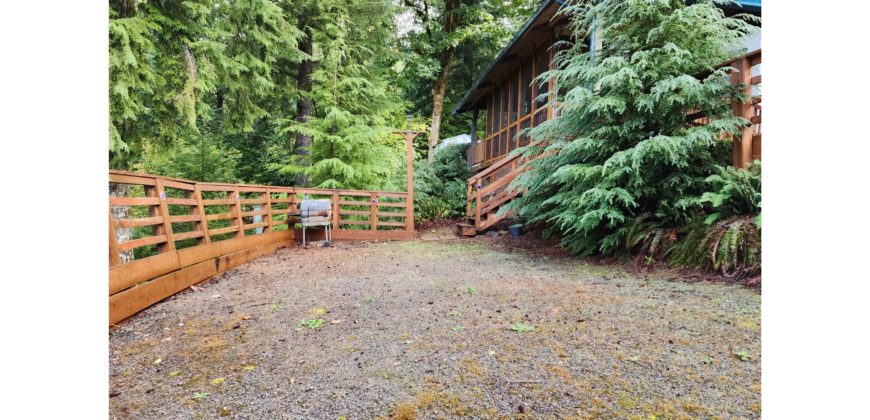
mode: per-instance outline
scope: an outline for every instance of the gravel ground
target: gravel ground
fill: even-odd
[[[110,331],[110,414],[112,418],[236,418],[351,419],[378,418],[758,418],[760,414],[760,295],[756,290],[721,283],[687,282],[662,272],[638,273],[620,266],[598,265],[564,256],[529,239],[522,250],[505,238],[441,239],[451,236],[439,233],[417,241],[378,243],[340,243],[331,248],[285,248],[157,304]],[[532,331],[513,331],[528,325]]]

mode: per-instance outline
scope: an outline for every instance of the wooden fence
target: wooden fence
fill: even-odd
[[[408,239],[416,236],[413,220],[413,193],[375,191],[337,190],[197,182],[122,171],[109,171],[109,183],[123,186],[124,195],[109,197],[109,294],[110,324],[116,323],[194,284],[284,246],[295,244],[297,204],[302,196],[331,199],[333,239],[361,240]],[[124,231],[127,240],[119,241],[118,230]],[[128,214],[127,218],[118,218],[119,213]],[[128,260],[131,253],[136,254],[134,260]]]

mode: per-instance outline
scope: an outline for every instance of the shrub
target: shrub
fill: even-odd
[[[707,177],[706,181],[710,189],[695,200],[697,205],[702,206],[705,212],[700,211],[683,227],[662,226],[657,217],[648,212],[637,217],[625,231],[625,251],[634,252],[636,263],[649,263],[666,261],[674,265],[708,269],[720,272],[727,277],[741,278],[760,274],[761,252],[760,202],[761,198],[761,162],[756,162],[746,170],[729,166],[719,166],[716,174]]]
[[[724,217],[760,214],[761,200],[761,161],[756,161],[745,170],[731,166],[717,167],[718,173],[710,176],[706,180],[712,187],[714,191],[705,192],[698,201],[702,204],[708,204],[713,210],[705,220],[708,224]]]
[[[733,216],[711,224],[705,223],[699,220],[685,228],[685,236],[676,243],[669,251],[669,261],[675,265],[710,269],[723,273],[726,277],[739,278],[759,275],[761,270],[761,230],[755,221],[755,216]]]
[[[414,186],[415,190],[414,199],[416,220],[421,222],[436,219],[458,217],[464,215],[466,199],[466,183],[471,174],[467,164],[466,154],[467,146],[459,144],[447,146],[436,151],[431,163],[425,162],[418,162],[415,172]]]
[[[703,205],[698,198],[710,188],[707,179],[730,159],[730,144],[721,140],[722,136],[738,132],[749,122],[732,114],[729,98],[743,99],[730,81],[727,69],[714,67],[735,54],[730,49],[755,27],[741,18],[726,17],[714,2],[701,0],[687,5],[684,1],[571,0],[561,9],[571,16],[575,39],[586,39],[594,29],[603,41],[603,47],[590,53],[585,42],[563,43],[556,57],[557,70],[546,72],[538,81],[554,76],[559,87],[559,116],[530,130],[532,138],[542,141],[547,153],[529,165],[530,170],[513,183],[527,192],[510,206],[531,223],[544,222],[548,233],[561,236],[561,244],[578,255],[624,253],[626,243],[659,249],[676,229],[691,223]],[[699,111],[711,119],[708,124],[694,125],[685,116]]]

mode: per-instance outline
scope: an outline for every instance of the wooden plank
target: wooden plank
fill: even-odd
[[[113,295],[109,299],[109,324],[115,324],[148,307],[195,284],[207,279],[217,274],[216,265],[212,260],[203,262],[171,273],[135,287]]]
[[[338,192],[333,192],[331,197],[332,213],[333,224],[332,229],[337,231],[339,228],[339,221],[340,217],[339,213],[340,209],[340,203],[339,196]]]
[[[227,233],[238,232],[241,228],[237,225],[227,227],[214,229],[210,229],[208,232],[209,236],[211,236],[223,234]]]
[[[237,217],[235,213],[231,212],[229,213],[209,214],[205,216],[206,220],[208,221],[221,220],[230,219],[234,219]]]
[[[197,238],[205,236],[203,231],[199,230],[196,230],[187,232],[180,233],[176,233],[174,236],[175,241],[185,240],[186,239]]]
[[[365,200],[361,200],[357,201],[353,200],[338,200],[338,204],[341,205],[351,205],[368,207],[370,203],[369,201]]]
[[[115,219],[114,224],[116,228],[129,228],[143,226],[158,225],[162,225],[164,221],[162,216],[157,216],[153,217],[144,218],[128,219]]]
[[[339,221],[339,225],[359,225],[366,226],[370,225],[370,222],[366,220],[345,220],[343,219]]]
[[[241,204],[264,204],[268,203],[268,200],[264,198],[260,199],[243,199],[241,200]]]
[[[378,208],[379,207],[387,207],[404,208],[408,208],[408,206],[404,203],[384,202],[381,202],[377,203]],[[412,212],[406,212],[406,216],[408,214],[412,214]],[[413,207],[412,205],[411,208]]]
[[[131,175],[118,174],[110,172],[109,175],[109,182],[112,183],[126,184],[141,185],[147,185],[152,186],[156,184],[155,179],[146,177]]]
[[[116,231],[112,212],[111,207],[109,207],[108,218],[109,226],[109,267],[115,266],[121,264],[120,253],[116,236]]]
[[[240,184],[238,185],[237,186],[237,191],[240,192],[250,192],[265,193],[267,188],[269,187],[265,186],[256,186]]]
[[[245,224],[244,226],[244,230],[256,229],[256,228],[269,226],[267,222],[258,222],[260,223]]]
[[[403,222],[380,222],[379,225],[382,226],[402,227],[404,227],[407,225]]]
[[[125,251],[149,245],[156,244],[165,243],[167,239],[166,235],[159,235],[155,236],[151,236],[133,240],[120,243],[119,248],[121,251]]]
[[[115,206],[134,206],[159,205],[160,203],[159,197],[110,197],[109,200],[110,205]]]
[[[366,211],[348,210],[340,209],[339,212],[340,215],[351,215],[366,216],[370,216],[371,212],[370,211]],[[400,214],[404,215],[404,212]]]
[[[262,256],[273,253],[280,247],[286,244],[273,243],[261,247],[244,250],[216,258],[217,273],[220,273],[225,271],[242,265],[250,262]]]
[[[410,203],[410,205],[406,206],[406,219],[407,225],[406,229],[408,233],[414,233],[414,207],[413,203],[414,191],[414,169],[413,165],[414,161],[414,148],[413,141],[414,137],[407,136],[406,141],[406,203]]]
[[[235,186],[233,194],[236,201],[234,208],[235,214],[237,215],[236,219],[236,223],[239,229],[237,233],[237,237],[244,237],[245,235],[244,229],[243,227],[244,223],[242,217],[242,212],[241,197],[240,193],[239,186]]]
[[[224,184],[202,183],[198,183],[200,191],[217,192],[230,192],[235,191],[236,186],[233,184]]]
[[[197,205],[192,212],[200,217],[200,220],[196,226],[198,230],[207,231],[208,229],[208,225],[206,215],[204,208],[201,191],[199,187],[199,184],[195,184],[193,195],[193,199],[197,201]],[[210,236],[205,234],[200,241],[200,245],[211,243]]]
[[[267,200],[266,207],[267,213],[267,232],[272,232],[274,224],[272,210],[272,193],[270,188],[268,188],[265,195]]]
[[[377,212],[378,208],[377,205],[378,199],[377,201],[377,196],[375,193],[371,193],[370,218],[369,216],[370,226],[371,231],[377,230],[378,221]]]
[[[159,254],[139,260],[134,261],[112,267],[109,270],[109,294],[111,295],[140,283],[175,270],[179,269],[179,262],[176,252],[169,252],[167,253]]]
[[[163,182],[165,188],[173,188],[188,191],[193,191],[195,188],[195,184],[193,183],[182,182],[171,180],[164,180]]]
[[[194,247],[182,249],[177,251],[179,265],[183,267],[194,264],[207,259],[228,254],[250,248],[254,248],[272,243],[281,242],[286,242],[294,237],[294,232],[288,229],[279,231],[269,232],[263,234],[247,236],[243,238],[235,238]]]
[[[192,222],[197,223],[201,221],[202,219],[201,215],[197,214],[191,214],[187,215],[182,215],[170,216],[170,223],[179,223]]]
[[[158,250],[161,252],[171,251],[175,250],[175,246],[172,228],[169,216],[168,206],[166,200],[165,188],[163,179],[158,178],[156,181],[156,186],[154,191],[160,199],[160,205],[156,208],[152,208],[152,210],[156,210],[156,213],[162,216],[164,222],[162,226],[158,225],[154,226],[155,235],[161,234],[167,236],[167,242],[158,245]],[[146,189],[146,194],[148,193],[148,189]]]

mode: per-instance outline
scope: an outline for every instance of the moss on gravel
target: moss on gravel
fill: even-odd
[[[502,237],[462,240],[373,243],[338,243],[332,248],[289,248],[261,258],[150,308],[110,332],[111,416],[118,418],[324,418],[554,418],[760,418],[760,294],[750,289],[722,284],[681,282],[671,273],[635,273],[622,267],[598,265],[568,257],[547,248],[519,248]],[[294,332],[298,320],[322,317],[323,327]],[[535,326],[534,331],[518,333],[509,330],[517,322]],[[191,400],[194,392],[209,392],[206,398]],[[741,351],[750,357],[744,362],[734,355]]]

